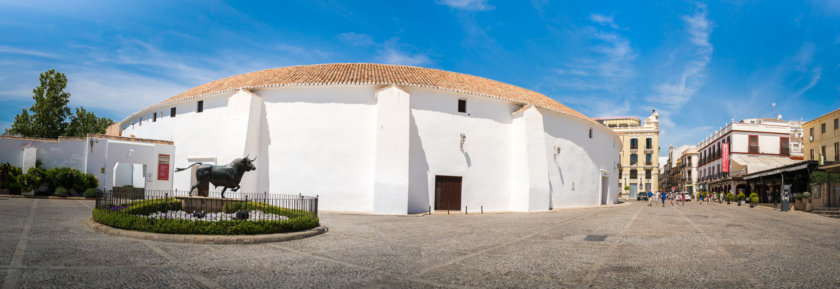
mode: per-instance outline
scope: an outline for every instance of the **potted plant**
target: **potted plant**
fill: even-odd
[[[758,205],[759,200],[758,195],[755,193],[751,193],[749,199],[751,209]]]
[[[746,197],[744,193],[738,193],[737,198],[738,196],[738,205],[741,206],[744,204]]]
[[[735,200],[735,196],[732,192],[726,194],[726,200],[728,205],[732,203],[731,202]]]
[[[803,206],[805,211],[810,211],[811,209],[811,198],[810,200],[811,195],[810,192],[804,192],[802,193],[803,201]]]
[[[797,210],[804,210],[804,207],[802,199],[803,198],[803,194],[799,193],[794,193],[792,195],[794,202],[794,208]]]

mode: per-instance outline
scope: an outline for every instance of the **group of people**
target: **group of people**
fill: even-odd
[[[671,206],[675,206],[675,201],[677,206],[685,206],[686,194],[688,194],[684,191],[682,192],[648,192],[648,204],[650,207],[655,200],[661,200],[663,208],[665,205],[666,199],[670,201]]]
[[[648,198],[648,206],[654,205],[656,202],[661,200],[663,208],[665,206],[666,200],[670,200],[671,206],[681,206],[685,206],[686,196],[691,197],[691,193],[683,191],[681,192],[647,192]],[[711,204],[719,202],[718,198],[720,198],[718,194],[707,193],[705,194],[701,193],[697,195],[697,203],[701,205],[705,202]]]

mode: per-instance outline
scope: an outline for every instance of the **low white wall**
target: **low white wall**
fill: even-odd
[[[41,161],[43,168],[68,167],[84,171],[86,166],[86,158],[85,149],[86,143],[85,139],[68,139],[52,140],[40,139],[0,137],[0,163],[8,162],[18,167],[23,167],[23,152],[24,146],[33,146],[37,148],[36,159]]]

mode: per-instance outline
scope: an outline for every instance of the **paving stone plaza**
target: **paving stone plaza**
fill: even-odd
[[[85,225],[93,205],[93,201],[0,198],[0,278],[3,288],[247,288],[512,288],[602,287],[649,288],[832,287],[840,287],[840,220],[798,212],[781,212],[766,208],[690,204],[685,207],[649,207],[644,203],[595,208],[562,210],[549,213],[531,214],[388,216],[321,214],[322,224],[330,228],[327,233],[306,239],[277,243],[250,245],[212,245],[153,242],[117,237],[93,232]]]

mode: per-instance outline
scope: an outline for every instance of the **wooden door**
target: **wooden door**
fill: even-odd
[[[436,176],[435,195],[435,210],[449,210],[460,211],[461,203],[461,195],[462,177],[448,176]]]

